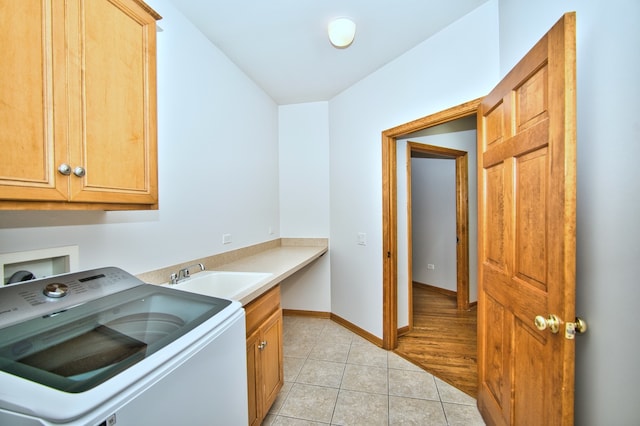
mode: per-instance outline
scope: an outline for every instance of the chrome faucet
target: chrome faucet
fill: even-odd
[[[172,273],[170,276],[170,284],[176,284],[190,277],[190,268],[197,266],[200,268],[200,271],[204,271],[206,269],[202,263],[198,263],[196,264],[190,265],[184,268],[179,270],[178,273]]]

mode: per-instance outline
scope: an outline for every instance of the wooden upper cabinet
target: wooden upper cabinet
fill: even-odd
[[[0,209],[154,209],[158,202],[157,173],[156,70],[156,20],[161,17],[139,0],[69,0],[65,2],[54,0],[0,0],[0,50],[4,59],[0,64],[0,138],[4,161],[0,162]]]

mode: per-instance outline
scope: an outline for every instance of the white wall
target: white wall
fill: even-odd
[[[392,127],[485,95],[498,79],[498,21],[497,0],[487,3],[331,100],[329,107],[330,148],[331,240],[331,300],[332,312],[377,336],[382,338],[382,191],[381,132]],[[359,231],[367,234],[368,244],[364,246],[356,244]]]
[[[329,147],[328,102],[318,102],[279,106],[279,177],[280,199],[280,231],[282,237],[310,237],[329,238]],[[281,286],[283,308],[289,309],[331,312],[329,255],[324,257],[283,282]]]
[[[413,281],[456,292],[457,288],[456,219],[456,164],[455,159],[411,158],[412,215],[412,245],[413,249],[412,262]],[[435,269],[428,269],[429,264],[433,265]]]
[[[640,95],[638,80],[640,73],[640,3],[636,0],[614,0],[606,2],[594,0],[520,2],[512,0],[500,0],[500,43],[501,73],[506,73],[546,31],[567,11],[575,10],[577,19],[577,115],[578,125],[577,288],[577,313],[588,321],[589,329],[584,336],[579,336],[576,343],[576,386],[575,423],[579,425],[623,425],[638,424],[640,417],[637,389],[640,378],[638,363],[640,324],[633,315],[640,305],[638,286],[640,250],[640,169],[637,164],[640,153],[640,120],[636,105]]]
[[[115,264],[135,274],[188,260],[218,253],[279,237],[278,148],[277,107],[273,101],[207,40],[166,0],[152,0],[148,3],[164,17],[159,23],[164,31],[158,33],[158,138],[160,210],[148,212],[0,212],[0,253],[78,244],[80,252],[80,270]],[[222,233],[232,233],[232,244],[222,245]],[[275,230],[273,235],[267,234],[270,226]]]

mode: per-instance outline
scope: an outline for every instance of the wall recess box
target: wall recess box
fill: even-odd
[[[73,246],[67,246],[26,251],[10,253],[0,253],[0,285],[6,285],[10,277],[16,272],[21,270],[25,270],[33,273],[37,279],[53,275],[77,271],[79,267],[79,251],[78,246]]]

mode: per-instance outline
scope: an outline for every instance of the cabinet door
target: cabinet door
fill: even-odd
[[[263,347],[260,354],[261,358],[263,399],[263,404],[265,415],[275,400],[283,384],[283,364],[282,341],[282,314],[280,308],[270,316],[270,318],[261,326]]]
[[[67,177],[56,173],[58,165],[66,161],[66,148],[64,122],[65,106],[64,39],[64,2],[52,0],[0,0],[0,117],[0,145],[2,149],[2,160],[0,164],[0,199],[58,201],[67,199]]]
[[[155,66],[156,34],[155,16],[140,2],[133,0],[68,0],[69,16],[78,18],[68,22],[70,75],[70,148],[71,168],[82,167],[86,174],[81,177],[71,176],[71,201],[90,202],[155,204],[157,199],[156,70]]]
[[[261,418],[259,417],[261,411],[258,406],[259,394],[257,386],[259,381],[257,364],[259,359],[259,349],[258,349],[260,334],[259,336],[260,331],[258,328],[252,335],[247,338],[247,368],[248,390],[248,401],[249,425],[252,426],[260,424]]]

